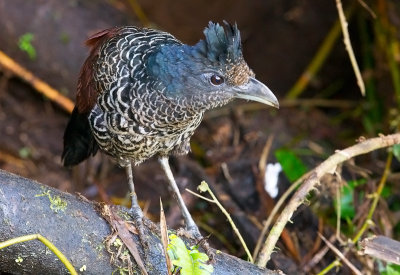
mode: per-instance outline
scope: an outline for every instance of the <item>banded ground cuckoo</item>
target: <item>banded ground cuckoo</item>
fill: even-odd
[[[125,167],[131,192],[132,205],[131,210],[138,223],[139,233],[143,233],[142,212],[138,204],[133,182],[132,163],[136,165],[154,156],[158,158],[180,207],[188,230],[197,240],[201,238],[199,231],[184,203],[168,163],[168,156],[187,154],[190,149],[190,138],[202,120],[205,111],[226,104],[235,98],[251,100],[278,107],[278,101],[272,92],[263,84],[254,78],[254,74],[243,58],[240,33],[237,26],[224,22],[224,26],[210,22],[204,31],[205,38],[192,46],[184,44],[168,33],[152,29],[133,27],[122,27],[109,29],[99,32],[88,39],[86,43],[92,49],[81,70],[77,87],[76,104],[65,131],[62,158],[64,166],[73,166],[95,154],[99,149],[117,161],[120,166]]]

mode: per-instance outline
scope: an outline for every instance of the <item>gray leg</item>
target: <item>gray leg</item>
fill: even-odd
[[[168,157],[161,157],[160,156],[159,161],[168,179],[169,184],[173,192],[174,197],[177,201],[182,213],[188,231],[197,239],[198,239],[202,238],[198,228],[191,216],[182,198],[175,180],[168,162]]]
[[[131,207],[129,211],[129,213],[132,217],[135,222],[138,233],[141,243],[143,247],[147,247],[148,245],[147,239],[145,234],[144,231],[144,225],[143,220],[144,216],[143,212],[138,203],[137,197],[134,186],[133,179],[132,166],[130,162],[128,163],[126,167],[126,171],[128,179],[128,182],[131,193],[130,192],[131,200]]]
[[[136,194],[134,185],[133,180],[132,166],[130,162],[129,163],[125,168],[128,179],[128,182],[130,190],[131,202],[131,213],[134,214],[135,217],[133,218],[138,219],[142,219],[143,217],[143,213],[138,203],[137,196]]]

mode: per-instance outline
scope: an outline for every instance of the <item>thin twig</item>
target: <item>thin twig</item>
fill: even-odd
[[[210,235],[214,236],[216,238],[223,244],[224,248],[231,252],[229,253],[235,255],[233,254],[237,253],[237,250],[225,236],[218,228],[213,228],[215,227],[210,226],[206,223],[205,222],[197,221],[198,226]]]
[[[187,191],[193,195],[197,197],[207,201],[211,203],[215,203],[215,201],[211,199],[205,197],[199,194],[198,194],[187,188],[186,187],[186,191]]]
[[[356,243],[361,237],[365,231],[365,230],[369,228],[371,224],[372,218],[380,198],[381,198],[381,194],[386,182],[388,176],[390,172],[391,163],[392,163],[393,154],[394,153],[390,152],[387,158],[387,159],[384,171],[376,191],[373,195],[373,200],[366,219],[363,224],[360,230],[357,234],[352,240],[352,243]]]
[[[318,232],[319,237],[323,240],[328,247],[342,260],[353,272],[354,273],[358,275],[362,275],[362,273],[346,258],[339,249],[338,249],[321,234]]]
[[[252,256],[247,246],[238,229],[230,216],[230,215],[218,200],[205,181],[202,181],[198,188],[201,192],[208,192],[212,198],[212,200],[206,198],[187,189],[186,190],[195,195],[210,202],[214,203],[219,207],[222,212],[227,218],[233,229],[235,233],[238,237],[248,257],[250,262],[253,263],[254,261]]]
[[[371,16],[375,19],[377,18],[376,14],[375,13],[368,5],[369,4],[364,3],[366,2],[362,0],[358,0],[358,1],[363,8],[369,12]]]
[[[65,110],[71,114],[74,107],[74,103],[68,98],[64,96],[58,91],[43,81],[38,78],[32,73],[9,57],[4,52],[0,51],[0,67],[1,67],[22,79],[28,83],[37,91],[42,94],[47,98],[60,106]]]
[[[233,184],[233,179],[229,171],[229,169],[226,163],[227,162],[223,162],[222,164],[221,162],[221,168],[224,176],[230,184]]]
[[[324,246],[320,251],[316,253],[310,261],[303,267],[303,271],[307,274],[309,274],[309,272],[313,267],[319,263],[329,250],[329,248],[328,246]],[[334,242],[336,240],[336,236],[334,235],[332,235],[329,240],[330,242]],[[317,240],[322,240],[320,239],[319,239]],[[326,270],[325,268],[324,270]]]
[[[365,95],[365,85],[359,68],[357,63],[351,43],[350,38],[348,31],[348,25],[343,9],[342,5],[341,0],[336,0],[336,4],[342,29],[345,47],[349,55],[350,60],[353,67],[354,72],[357,79],[357,83],[363,96]]]
[[[337,213],[336,218],[336,237],[339,242],[342,243],[341,236],[340,237],[341,219],[341,208],[342,204],[341,201],[342,185],[340,180],[336,185],[336,198],[337,204],[336,202],[337,210],[336,208]],[[339,174],[338,172],[337,174]]]
[[[400,143],[400,134],[394,134],[365,140],[346,149],[338,151],[310,172],[310,175],[299,188],[287,205],[282,211],[265,242],[256,262],[257,266],[265,267],[267,263],[283,229],[292,216],[294,212],[303,202],[311,190],[318,184],[323,176],[328,173],[333,173],[338,165],[356,156],[370,152],[379,149],[391,146]]]
[[[276,215],[285,201],[289,196],[304,180],[306,178],[309,176],[310,172],[304,175],[291,185],[284,193],[280,198],[269,215],[267,219],[264,223],[263,229],[262,230],[257,241],[257,243],[253,253],[253,257],[255,258],[259,257],[258,253],[259,253],[262,243],[265,237],[269,227],[272,223],[273,219]]]
[[[266,144],[265,144],[261,154],[258,166],[261,175],[264,175],[265,173],[267,162],[267,161],[271,146],[272,146],[272,142],[274,138],[274,136],[273,134],[268,137]]]
[[[339,266],[341,266],[341,264],[339,260],[336,260],[334,261],[328,266],[316,275],[324,275],[328,273],[332,268]]]

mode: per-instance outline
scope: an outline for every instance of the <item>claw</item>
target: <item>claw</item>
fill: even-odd
[[[138,232],[138,235],[143,248],[147,248],[149,245],[145,231],[144,219],[142,210],[140,208],[132,207],[131,207],[128,212],[129,214],[132,218],[135,223],[135,226]]]
[[[209,258],[209,262],[211,262],[211,263],[215,262],[215,254],[208,242],[208,240],[209,236],[205,237],[202,236],[197,226],[189,228],[188,228],[185,233],[187,233],[185,235],[190,238],[195,240],[197,246],[202,248],[208,256]]]

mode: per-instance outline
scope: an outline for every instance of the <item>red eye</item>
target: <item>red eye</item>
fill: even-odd
[[[210,81],[212,84],[217,86],[222,84],[223,82],[224,84],[224,79],[220,76],[215,74],[211,76]]]

